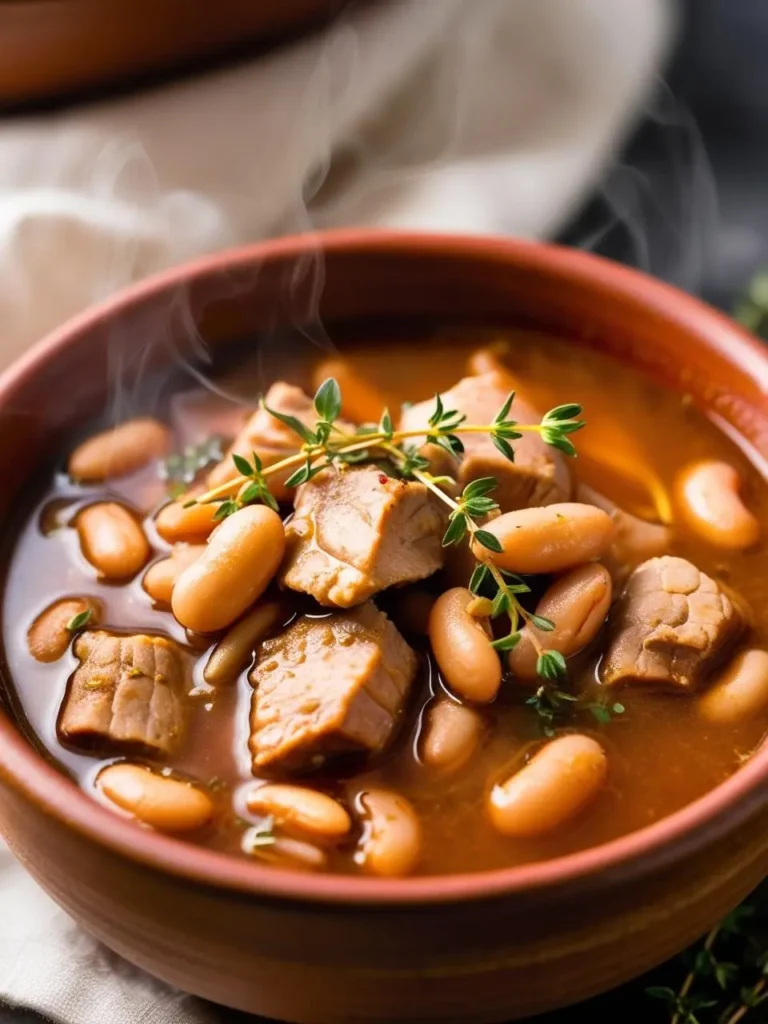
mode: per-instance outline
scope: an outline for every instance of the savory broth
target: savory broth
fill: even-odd
[[[606,628],[568,662],[568,690],[591,698],[570,708],[554,729],[595,737],[607,756],[607,779],[588,806],[552,832],[524,838],[500,833],[486,812],[489,789],[517,772],[543,743],[542,719],[527,701],[537,686],[506,678],[495,700],[477,706],[479,744],[457,771],[441,771],[422,762],[426,715],[446,690],[425,638],[404,633],[419,667],[393,741],[376,757],[351,754],[329,758],[312,773],[265,772],[265,777],[307,785],[340,799],[355,821],[346,838],[323,847],[328,869],[345,872],[366,870],[361,854],[360,793],[381,786],[407,797],[419,818],[421,837],[416,874],[476,871],[549,858],[595,845],[650,824],[699,797],[728,777],[759,745],[768,727],[768,705],[733,722],[708,721],[690,694],[671,693],[667,687],[621,686],[607,700],[624,708],[598,722],[590,703],[602,702],[606,687],[600,680]],[[85,625],[121,635],[158,634],[175,640],[192,658],[189,729],[181,749],[168,759],[145,754],[130,760],[175,772],[204,786],[216,809],[209,823],[188,836],[202,845],[240,855],[271,857],[270,842],[243,855],[243,841],[261,821],[246,805],[254,783],[248,746],[252,656],[233,684],[210,686],[203,673],[216,637],[190,637],[169,609],[155,606],[143,586],[144,568],[124,583],[103,580],[83,553],[75,524],[81,508],[106,498],[127,505],[141,522],[156,561],[171,548],[158,534],[154,516],[169,498],[155,461],[137,471],[106,483],[76,484],[62,471],[29,511],[11,553],[3,601],[3,642],[15,707],[44,751],[99,800],[113,806],[95,781],[106,765],[124,760],[124,751],[84,750],[79,743],[63,742],[58,727],[62,701],[79,662],[71,646],[58,660],[42,663],[30,654],[26,632],[38,615],[56,599],[82,594],[101,601],[101,621]],[[527,332],[508,331],[501,357],[526,399],[541,411],[574,400],[582,405],[587,426],[573,438],[580,455],[572,467],[579,480],[628,511],[647,519],[663,511],[681,468],[698,460],[721,460],[738,470],[743,501],[760,523],[768,522],[768,490],[754,456],[685,399],[603,356]],[[347,419],[378,421],[384,403],[395,413],[402,403],[420,402],[449,389],[465,375],[471,354],[492,338],[480,330],[413,340],[395,337],[345,345],[336,365]],[[669,550],[736,594],[750,607],[753,620],[737,645],[768,648],[768,550],[763,540],[744,551],[713,546],[673,514]],[[243,423],[244,411],[210,394],[156,413],[172,427],[175,446],[202,442],[215,433],[232,437]],[[308,353],[306,360],[272,368],[266,381],[241,369],[239,382],[255,379],[266,387],[279,378],[314,392],[327,357]],[[301,610],[322,618],[331,611],[290,592],[281,598],[280,622],[288,625]],[[402,591],[386,589],[373,599],[400,626]],[[440,593],[437,577],[415,587]]]

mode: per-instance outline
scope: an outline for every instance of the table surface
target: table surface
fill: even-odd
[[[563,234],[562,240],[638,266],[728,309],[753,272],[768,260],[768,103],[768,5],[754,0],[684,0],[681,39],[657,95],[648,108],[648,117],[594,196]],[[628,987],[579,1007],[536,1019],[543,1024],[569,1024],[584,1020],[617,1020],[632,1007],[629,1019],[642,1019],[645,1024],[668,1017],[653,1005],[642,1003],[645,978]],[[41,1024],[38,1016],[0,1007],[0,1024]],[[222,1010],[222,1024],[254,1024],[255,1019]],[[654,984],[665,983],[663,967],[653,975]],[[638,1018],[638,1005],[648,1005]]]

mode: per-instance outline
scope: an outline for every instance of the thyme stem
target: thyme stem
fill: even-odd
[[[355,442],[333,449],[334,453],[347,454],[373,447],[385,447],[390,454],[397,449],[393,446],[401,441],[416,437],[425,437],[427,432],[439,436],[467,433],[493,433],[495,425],[461,425],[447,430],[432,428],[403,431],[396,431],[389,435],[379,431],[355,435]],[[308,459],[329,455],[328,445],[304,445],[302,450],[263,468],[262,475],[266,478],[284,470],[297,467]],[[244,475],[238,475],[199,496],[192,504],[206,504],[232,496],[250,479]],[[528,425],[516,424],[514,430],[540,432],[543,424],[532,424]],[[337,431],[342,437],[347,438],[351,436]]]
[[[684,980],[678,994],[678,1006],[688,994],[695,980],[696,976],[695,970],[691,969]],[[705,940],[703,947],[705,951],[710,952],[716,940],[720,930],[721,925],[719,924],[709,932]],[[672,1016],[670,1024],[681,1024],[682,1020],[681,1012],[678,1008]]]

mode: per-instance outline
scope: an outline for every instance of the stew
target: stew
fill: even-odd
[[[756,457],[686,399],[599,354],[520,330],[494,336],[478,329],[458,335],[387,336],[271,366],[263,397],[245,406],[226,399],[226,387],[181,389],[147,414],[75,439],[61,452],[61,467],[25,512],[10,553],[4,593],[3,638],[12,702],[36,744],[96,800],[138,825],[267,864],[383,876],[476,871],[563,855],[634,831],[686,805],[728,777],[758,748],[768,728],[768,554],[760,526],[768,514],[768,492]],[[254,378],[246,359],[235,379]]]

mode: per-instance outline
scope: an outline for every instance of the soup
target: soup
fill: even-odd
[[[248,410],[216,396],[227,388],[177,392],[151,417],[136,418],[62,449],[61,467],[25,514],[11,551],[4,592],[3,633],[12,703],[34,742],[98,802],[138,824],[269,865],[384,876],[477,871],[555,857],[617,838],[679,809],[730,776],[759,746],[768,726],[768,557],[759,526],[768,511],[768,492],[753,455],[687,401],[606,357],[524,331],[496,337],[479,330],[448,337],[351,339],[334,358],[315,352],[254,370],[245,360],[233,379],[263,383],[265,401]]]

